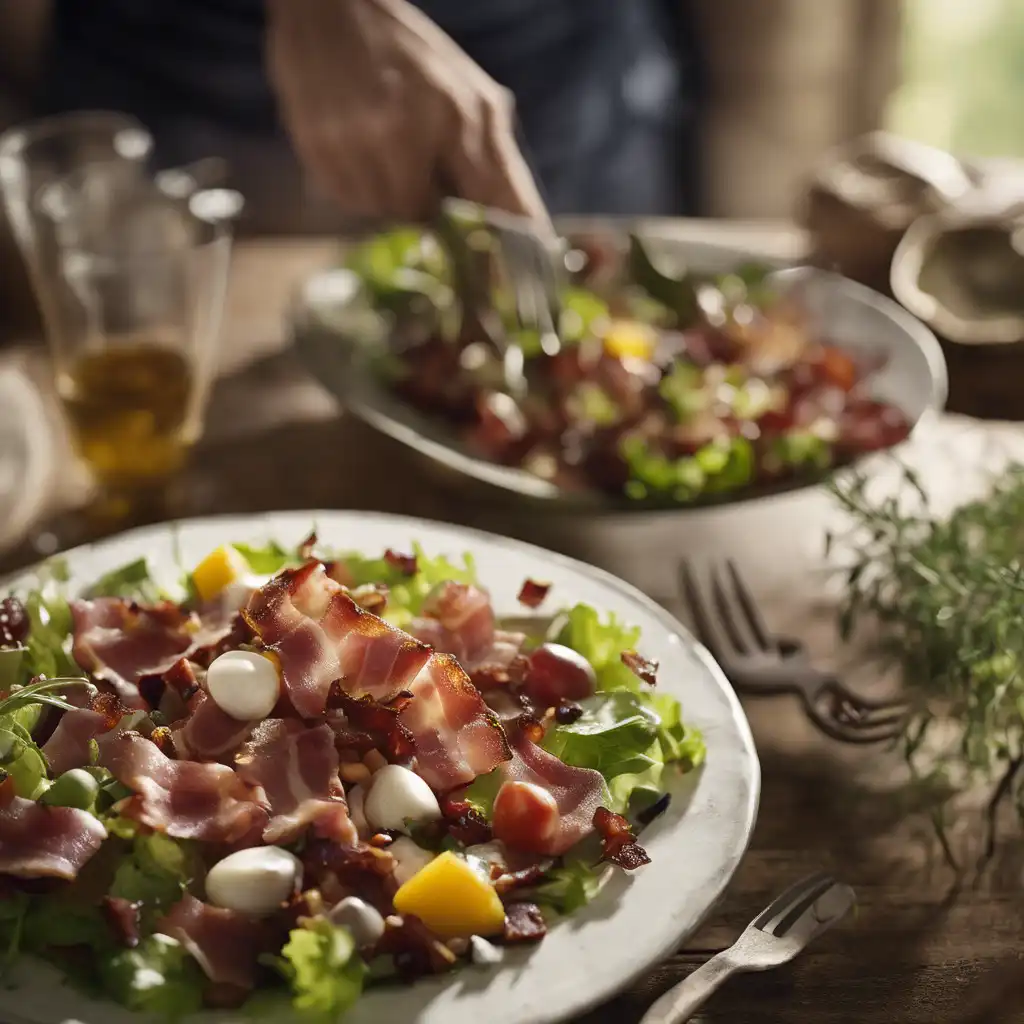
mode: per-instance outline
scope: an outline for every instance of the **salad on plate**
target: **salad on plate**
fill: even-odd
[[[813,480],[868,453],[895,446],[908,436],[911,425],[903,411],[874,394],[874,376],[884,363],[884,354],[844,349],[829,336],[834,325],[813,315],[798,287],[784,286],[767,267],[740,264],[726,273],[671,273],[659,266],[644,240],[632,236],[624,253],[599,236],[575,238],[565,263],[572,272],[561,293],[557,344],[519,326],[512,289],[495,246],[479,231],[478,274],[487,283],[486,311],[473,313],[460,305],[460,262],[445,234],[410,227],[378,235],[354,247],[346,258],[381,326],[367,349],[373,367],[390,389],[417,410],[444,422],[468,451],[491,462],[520,468],[569,492],[587,491],[649,503],[673,505],[724,500]],[[528,388],[523,396],[511,394],[505,383],[502,353],[505,344],[521,349]]]
[[[312,534],[298,549],[226,543],[169,585],[155,581],[144,558],[104,575],[82,594],[69,594],[59,559],[38,570],[35,588],[0,603],[0,971],[7,972],[24,956],[43,958],[64,970],[71,981],[133,1010],[176,1018],[208,1006],[274,1013],[289,999],[299,1017],[335,1021],[370,986],[394,984],[472,964],[498,964],[509,945],[540,942],[554,921],[586,905],[610,872],[640,870],[649,861],[637,833],[667,805],[666,773],[697,768],[705,748],[675,699],[656,688],[657,665],[642,657],[639,630],[583,603],[559,611],[545,581],[526,579],[517,594],[524,614],[500,622],[468,556],[460,565],[417,549],[374,557],[326,550]]]

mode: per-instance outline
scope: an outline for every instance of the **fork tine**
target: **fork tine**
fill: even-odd
[[[753,922],[754,927],[774,934],[774,927],[796,907],[803,908],[808,896],[812,896],[811,902],[834,883],[833,876],[822,872],[807,877],[793,884],[771,903]]]
[[[698,581],[696,571],[688,560],[682,560],[679,569],[679,576],[683,591],[690,606],[700,638],[706,643],[712,653],[722,664],[728,673],[728,664],[738,652],[731,637],[718,621],[714,608],[714,604],[706,590]]]
[[[730,634],[738,650],[744,654],[753,654],[758,648],[745,626],[743,612],[734,607],[735,603],[729,593],[729,588],[723,581],[721,573],[712,565],[709,570],[713,598],[723,626]]]
[[[779,939],[788,934],[800,918],[837,885],[836,879],[830,878],[826,884],[811,891],[777,922],[769,924],[768,930]]]
[[[776,639],[769,629],[759,608],[749,588],[741,577],[734,560],[730,558],[726,560],[726,568],[730,576],[738,600],[746,615],[747,620],[754,635],[763,649],[767,650],[778,647]]]

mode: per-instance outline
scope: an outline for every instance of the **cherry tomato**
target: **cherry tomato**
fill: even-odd
[[[520,781],[507,781],[501,787],[494,801],[492,817],[492,830],[495,838],[504,842],[510,848],[537,854],[548,852],[558,831],[560,813],[555,799],[544,789],[534,784]]]
[[[523,685],[526,694],[536,703],[544,707],[555,707],[563,700],[578,701],[591,695],[595,690],[596,678],[593,668],[585,658],[573,649],[556,643],[545,643],[530,654]]]

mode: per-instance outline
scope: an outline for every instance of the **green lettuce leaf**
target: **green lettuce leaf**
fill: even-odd
[[[640,637],[640,629],[620,622],[611,612],[603,622],[594,607],[584,604],[577,604],[565,614],[555,637],[556,642],[574,649],[588,660],[594,669],[597,677],[597,690],[602,691],[622,690],[640,692],[642,683],[631,670],[622,663],[621,656],[624,651],[635,649]]]
[[[287,566],[298,564],[299,560],[295,551],[287,551],[276,542],[271,541],[261,546],[256,546],[243,543],[235,543],[231,546],[240,553],[247,563],[251,572],[255,574],[268,576],[276,574]]]
[[[412,576],[407,576],[383,558],[367,558],[359,554],[343,553],[338,556],[350,575],[353,587],[374,583],[384,583],[389,589],[388,603],[383,616],[397,626],[404,626],[421,611],[425,600],[435,586],[446,581],[472,584],[476,582],[476,571],[472,557],[466,554],[460,567],[443,556],[428,557],[419,544],[413,544],[413,552],[417,560],[417,572]]]
[[[31,711],[40,705],[26,705],[9,713],[0,715],[0,767],[13,781],[17,795],[30,799],[36,799],[44,790],[48,781],[48,768],[40,749],[32,739],[30,731],[24,723],[38,721],[38,716],[32,716]]]
[[[133,949],[122,949],[111,956],[96,958],[103,990],[116,1001],[132,1011],[153,1013],[171,1021],[201,1009],[204,980],[201,970],[177,940],[161,934],[153,934],[144,939]]]
[[[96,904],[88,905],[68,895],[66,891],[59,891],[34,898],[25,920],[24,933],[24,945],[27,951],[44,954],[50,949],[80,946],[86,946],[96,951],[114,948],[114,943],[109,928]]]
[[[81,675],[81,670],[70,656],[69,649],[73,626],[70,608],[67,600],[59,590],[59,580],[53,579],[40,588],[29,593],[23,601],[30,621],[30,632],[26,644],[27,651],[23,661],[24,682],[33,676],[44,675],[50,678]]]
[[[601,865],[594,865],[581,859],[568,861],[549,872],[544,882],[530,892],[531,898],[541,905],[548,906],[564,915],[572,914],[590,902],[599,890],[606,869]]]
[[[156,603],[164,598],[162,590],[152,578],[147,557],[142,557],[107,573],[98,579],[87,591],[88,597],[118,597],[146,604]]]
[[[144,918],[156,918],[179,899],[183,891],[200,872],[198,853],[186,842],[173,839],[161,833],[153,833],[146,835],[136,835],[132,842],[130,853],[119,863],[108,895],[142,903]]]
[[[367,968],[357,954],[354,941],[347,930],[333,925],[324,918],[310,920],[309,925],[291,930],[278,966],[291,985],[294,1008],[310,1019],[333,1023],[358,1000]]]
[[[549,731],[544,740],[544,747],[567,764],[599,771],[609,780],[624,773],[636,773],[644,771],[656,762],[647,752],[655,741],[660,723],[659,717],[646,704],[642,696],[626,691],[600,693],[582,703],[584,714],[572,724],[559,725]]]

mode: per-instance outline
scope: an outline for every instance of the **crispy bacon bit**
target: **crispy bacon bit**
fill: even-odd
[[[325,839],[311,839],[301,854],[304,884],[316,886],[324,895],[324,899],[333,904],[348,895],[357,895],[384,914],[391,913],[393,895],[397,888],[393,875],[396,860],[387,849],[361,844],[357,847],[346,847]]]
[[[415,916],[408,915],[404,917],[390,916],[386,919],[387,930],[374,951],[375,955],[392,954],[396,971],[402,980],[410,982],[427,975],[441,973],[452,968],[456,962],[456,955],[442,942]]]
[[[626,818],[600,806],[594,813],[593,824],[602,839],[602,860],[612,863],[626,870],[632,870],[650,863],[650,858],[644,849],[638,843]]]
[[[301,560],[305,561],[314,557],[314,551],[318,541],[318,537],[316,531],[312,531],[300,544],[298,548],[298,555]]]
[[[499,872],[494,882],[495,889],[502,898],[519,889],[532,886],[540,882],[551,868],[553,861],[549,860],[541,860],[515,871]]]
[[[538,608],[546,598],[552,586],[551,582],[538,582],[528,578],[524,581],[518,595],[518,601],[527,608],[534,609]]]
[[[535,744],[539,744],[543,741],[545,734],[545,730],[544,723],[531,714],[526,713],[519,716],[516,721],[515,726],[519,733],[529,741]]]
[[[140,943],[140,924],[141,902],[134,902],[118,897],[105,896],[102,905],[104,915],[119,943],[129,948],[134,948]]]
[[[452,581],[445,581],[434,588],[425,601],[422,610],[424,616],[439,623],[445,633],[440,643],[431,643],[437,650],[452,654],[468,667],[473,667],[491,650],[495,639],[495,618],[488,593],[477,587]]]
[[[576,721],[583,715],[584,709],[578,704],[569,701],[563,700],[559,704],[555,710],[555,719],[558,724],[566,725],[571,724]]]
[[[418,570],[417,557],[414,555],[408,555],[399,553],[389,548],[385,551],[384,558],[386,563],[401,573],[406,576],[415,576]]]
[[[365,733],[372,738],[371,748],[383,749],[392,761],[408,760],[415,752],[415,741],[410,731],[400,719],[401,712],[405,709],[413,698],[410,692],[402,691],[386,702],[379,702],[368,696],[357,698],[347,695],[336,682],[332,686],[328,699],[328,707],[339,709],[343,712],[348,726],[358,734]],[[335,735],[342,735],[344,727],[340,723]]]
[[[90,703],[90,710],[102,716],[104,728],[108,730],[115,728],[124,716],[130,713],[130,709],[122,703],[115,694],[107,692],[98,692]]]
[[[534,903],[519,902],[507,904],[505,908],[506,914],[504,930],[500,940],[502,944],[538,943],[547,933],[546,923],[539,907]]]
[[[157,749],[166,754],[173,752],[174,746],[170,729],[165,726],[160,726],[153,729],[148,738],[159,748]]]
[[[642,681],[651,686],[656,686],[659,664],[657,660],[647,659],[634,650],[628,650],[621,653],[621,661]]]

